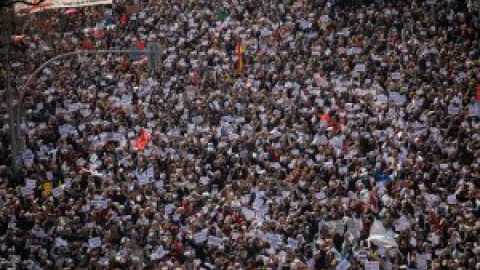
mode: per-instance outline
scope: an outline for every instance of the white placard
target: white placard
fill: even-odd
[[[427,269],[428,267],[428,257],[424,254],[417,254],[416,257],[416,266],[420,269]]]
[[[152,256],[150,256],[152,260],[160,259],[164,257],[165,255],[169,253],[168,251],[164,250],[163,246],[159,246],[155,251],[155,252],[150,255]]]
[[[364,72],[366,71],[366,67],[365,64],[357,64],[355,67],[355,71],[358,72]]]
[[[451,105],[448,108],[448,114],[451,115],[457,115],[461,112],[461,108],[457,106]]]
[[[296,240],[292,238],[288,238],[287,241],[287,247],[296,248],[294,249],[298,248],[299,244],[300,243]]]
[[[163,180],[159,180],[155,182],[155,187],[158,189],[163,189],[164,184]]]
[[[63,195],[64,193],[64,192],[63,188],[59,187],[55,187],[57,188],[52,189],[52,195],[57,198]]]
[[[33,152],[29,149],[27,149],[27,151],[26,149],[22,155],[22,157],[25,163],[29,163],[27,164],[33,163],[34,157],[34,156]]]
[[[102,241],[100,237],[92,237],[94,238],[90,238],[88,241],[89,248],[94,248],[101,247],[102,243]]]
[[[451,195],[450,194],[447,198],[447,203],[450,204],[457,204],[457,198],[455,194]]]
[[[365,270],[379,270],[380,268],[380,263],[377,261],[365,261]]]
[[[348,261],[344,259],[345,260],[342,260],[336,268],[336,270],[347,270],[351,265],[352,264]]]
[[[402,76],[401,73],[397,72],[393,72],[391,76],[393,80],[400,80]]]
[[[221,247],[223,242],[222,239],[222,238],[214,236],[208,236],[208,240],[207,244],[210,246],[214,246]]]
[[[207,233],[206,231],[202,231],[193,235],[193,240],[194,238],[195,243],[201,243],[207,240]]]
[[[324,135],[319,135],[321,136],[316,136],[313,142],[312,143],[316,145],[322,145],[320,146],[327,145],[328,141],[326,136]]]
[[[173,213],[173,212],[175,208],[176,207],[172,204],[168,204],[166,205],[165,206],[165,212],[167,215]]]
[[[476,102],[471,104],[469,106],[469,116],[480,116],[480,102]]]
[[[337,136],[331,139],[331,143],[333,147],[337,149],[341,149],[343,146],[343,139],[341,137]]]
[[[320,17],[320,21],[323,23],[327,23],[331,20],[330,19],[328,15],[323,15]]]
[[[154,178],[154,168],[153,166],[149,168],[148,168],[145,173],[145,175],[149,178]]]
[[[64,187],[68,189],[69,188],[71,187],[72,183],[72,179],[67,178],[66,180],[65,178]]]
[[[22,187],[21,190],[22,195],[25,196],[33,195],[34,194],[34,190],[32,188],[28,187]]]
[[[242,213],[248,221],[249,221],[255,218],[255,212],[247,208],[242,208]]]
[[[361,223],[359,220],[355,219],[349,219],[347,223],[347,231],[351,233],[354,237],[358,237],[360,234],[361,227]]]
[[[106,200],[100,199],[98,199],[94,201],[95,207],[99,209],[103,209],[103,210],[108,208],[108,202]]]
[[[62,237],[57,237],[55,240],[55,247],[67,247],[68,245],[67,241],[61,238]]]
[[[316,199],[320,200],[324,200],[326,197],[325,192],[323,191],[319,191],[321,192],[316,193],[315,198],[316,196]]]
[[[149,177],[147,175],[143,174],[141,174],[137,175],[137,177],[138,181],[141,186],[145,185],[149,183]]]
[[[264,200],[260,199],[256,199],[253,203],[253,209],[258,210],[256,211],[260,210],[264,203]]]
[[[386,104],[388,101],[388,97],[386,95],[380,94],[381,95],[377,95],[376,98],[376,102],[379,104]]]

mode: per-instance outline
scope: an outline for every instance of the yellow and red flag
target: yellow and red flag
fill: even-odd
[[[241,42],[238,42],[236,46],[237,65],[237,73],[241,74],[242,72],[243,74],[244,62],[243,56],[244,54],[244,48]]]

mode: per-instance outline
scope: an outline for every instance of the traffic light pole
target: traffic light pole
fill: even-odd
[[[11,76],[9,60],[9,53],[10,47],[7,42],[7,44],[5,47],[5,61],[4,65],[5,73],[5,88],[6,100],[9,116],[9,124],[11,149],[11,159],[13,172],[16,174],[21,166],[21,157],[20,159],[21,151],[20,147],[19,132],[20,128],[18,125],[19,121],[18,116],[18,110],[19,106],[18,102],[14,99],[14,95],[11,83]]]
[[[18,100],[14,97],[15,93],[12,87],[12,79],[10,65],[10,53],[11,49],[10,46],[15,16],[13,8],[2,8],[0,12],[2,18],[0,27],[2,30],[0,34],[1,49],[0,54],[2,59],[0,63],[2,67],[2,83],[4,87],[5,99],[8,112],[8,121],[10,140],[10,147],[11,167],[14,174],[17,174],[21,165],[21,146],[19,136],[20,135],[19,116],[20,108]]]

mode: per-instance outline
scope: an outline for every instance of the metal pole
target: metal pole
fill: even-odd
[[[10,136],[11,146],[12,168],[14,173],[18,173],[20,166],[20,160],[18,148],[18,141],[16,124],[15,117],[14,107],[13,90],[11,84],[11,77],[9,63],[9,43],[6,46],[5,64],[6,80],[6,98],[9,114],[9,122]]]
[[[18,99],[16,102],[14,99],[13,94],[10,66],[10,46],[12,30],[12,22],[14,14],[13,8],[9,10],[5,11],[6,21],[4,27],[4,31],[2,31],[2,43],[4,43],[4,55],[5,83],[6,99],[9,116],[9,126],[11,154],[12,170],[14,174],[18,173],[21,166],[21,158],[19,148],[18,133],[19,127],[17,126],[18,120],[17,118],[18,114],[16,112],[18,108]]]

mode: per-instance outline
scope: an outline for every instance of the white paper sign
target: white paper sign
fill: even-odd
[[[451,195],[450,194],[447,198],[447,203],[450,204],[457,204],[457,199],[455,194]]]
[[[63,195],[64,193],[64,192],[63,188],[59,187],[52,189],[52,195],[57,198]]]
[[[172,204],[168,204],[166,205],[165,206],[165,212],[167,215],[173,213],[173,212],[175,208],[176,207]]]
[[[212,246],[216,246],[218,247],[222,246],[223,241],[222,240],[220,237],[213,236],[209,236],[208,239],[208,245]]]
[[[22,187],[21,190],[22,195],[25,196],[33,195],[34,194],[34,190],[32,188],[28,187]]]
[[[242,213],[248,221],[249,221],[255,218],[255,212],[247,208],[242,208]]]
[[[427,256],[424,254],[417,254],[416,257],[416,266],[420,269],[427,269],[428,267],[428,256]]]
[[[448,114],[451,115],[458,115],[461,111],[460,107],[452,105],[451,104],[448,108]]]
[[[193,240],[194,238],[195,243],[201,243],[207,240],[207,233],[206,231],[202,231],[193,235]]]
[[[158,189],[163,189],[164,184],[163,180],[159,180],[155,182],[155,187]]]
[[[325,192],[323,191],[319,191],[321,192],[316,193],[315,198],[316,196],[316,199],[320,200],[324,200],[326,197]]]
[[[401,75],[399,72],[396,72],[392,73],[392,79],[395,80],[400,80],[402,76]]]
[[[350,267],[351,263],[348,261],[344,259],[345,260],[342,260],[336,268],[336,270],[346,270]]]
[[[406,102],[406,98],[405,95],[402,95],[397,92],[390,92],[389,95],[389,102],[390,102],[396,105],[401,105],[405,103]]]
[[[476,102],[469,105],[469,115],[472,116],[479,116],[480,114],[480,102]]]
[[[365,270],[379,270],[380,268],[380,263],[377,261],[365,261]]]
[[[385,95],[381,94],[376,96],[376,100],[378,104],[386,104],[388,101],[388,97]]]
[[[152,167],[154,166],[150,167],[145,171],[145,175],[149,178],[153,178],[154,176],[154,167]]]
[[[102,241],[100,237],[92,237],[94,238],[90,238],[88,241],[89,248],[94,248],[101,247],[102,243]]]
[[[57,237],[55,240],[55,247],[67,247],[68,245],[67,241],[61,238],[62,237]]]
[[[137,178],[139,182],[139,184],[143,186],[144,185],[148,184],[149,182],[149,177],[147,175],[143,174],[139,175],[137,175]]]
[[[25,163],[29,163],[27,164],[33,163],[34,157],[34,156],[33,152],[29,149],[28,149],[23,153],[22,157]]]
[[[168,255],[168,251],[164,250],[163,246],[159,246],[151,256],[150,256],[152,260],[160,259],[164,257],[167,253]]]
[[[343,139],[341,137],[337,136],[331,139],[331,143],[333,147],[337,149],[341,149],[343,146]]]
[[[299,242],[297,240],[290,238],[288,238],[287,241],[287,246],[293,248],[298,248]]]
[[[357,64],[355,67],[355,71],[358,72],[364,72],[366,71],[366,67],[365,64]]]
[[[103,210],[108,208],[108,202],[105,200],[101,199],[98,199],[93,202],[93,203],[97,209],[103,209]]]

